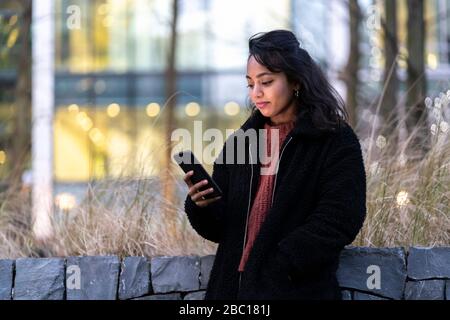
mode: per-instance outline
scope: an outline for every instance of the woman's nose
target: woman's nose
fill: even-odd
[[[260,86],[256,85],[255,85],[253,89],[253,95],[258,98],[259,96],[260,98],[263,94],[262,90],[261,90]]]

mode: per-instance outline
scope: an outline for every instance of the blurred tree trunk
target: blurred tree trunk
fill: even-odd
[[[177,88],[176,87],[177,74],[176,73],[176,59],[177,37],[177,28],[178,18],[179,0],[173,0],[172,5],[172,12],[171,31],[170,42],[168,50],[168,60],[166,74],[166,113],[166,132],[165,139],[166,143],[165,158],[165,170],[162,178],[163,188],[163,197],[168,203],[173,204],[175,199],[175,186],[172,176],[171,153],[172,149],[171,138],[171,134],[176,126],[174,112],[175,114],[176,98],[175,93]],[[165,216],[174,228],[175,219],[176,219],[174,210],[167,208]],[[174,231],[173,229],[169,231]]]
[[[381,112],[384,122],[382,133],[385,137],[389,137],[393,142],[395,138],[393,135],[395,134],[398,122],[397,99],[397,95],[399,87],[399,80],[397,74],[397,60],[398,50],[397,27],[397,1],[385,0],[384,3],[385,15],[385,19],[383,23],[384,37],[384,52],[385,56],[384,79],[385,91],[381,103]]]
[[[358,72],[360,64],[360,58],[361,56],[359,46],[361,40],[361,36],[359,31],[359,27],[361,23],[362,17],[361,9],[358,3],[358,0],[349,0],[348,6],[350,19],[350,49],[348,61],[345,69],[345,73],[343,78],[347,86],[346,101],[347,110],[349,117],[349,122],[354,128],[357,123],[357,96],[359,84]]]
[[[12,144],[12,150],[10,158],[12,169],[9,180],[10,186],[18,186],[21,181],[22,174],[30,157],[31,143],[31,47],[30,42],[31,20],[32,19],[31,12],[31,0],[21,0],[16,3],[20,6],[21,16],[19,20],[20,26],[20,34],[19,38],[20,44],[20,51],[17,63],[17,73],[15,95],[14,126]]]
[[[424,9],[424,0],[407,0],[408,18],[407,27],[408,31],[407,42],[408,57],[407,76],[407,88],[408,92],[406,105],[407,119],[406,124],[410,134],[417,128],[417,136],[412,142],[412,146],[419,146],[421,153],[425,153],[428,149],[427,137],[428,133],[426,121],[426,114],[424,102],[426,95],[425,53],[425,32]]]

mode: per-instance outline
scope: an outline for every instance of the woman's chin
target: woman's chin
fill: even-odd
[[[264,117],[269,117],[270,119],[271,114],[272,113],[268,110],[263,109],[259,109],[259,110]]]

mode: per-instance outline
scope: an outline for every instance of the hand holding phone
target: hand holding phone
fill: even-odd
[[[221,189],[195,157],[193,153],[189,151],[183,151],[173,156],[175,161],[182,169],[186,174],[183,179],[187,184],[189,188],[189,195],[194,202],[200,207],[204,207],[220,199],[222,195]]]

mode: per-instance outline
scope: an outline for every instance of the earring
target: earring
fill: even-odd
[[[299,90],[297,89],[293,92],[295,92],[295,96],[298,97],[299,97]]]

